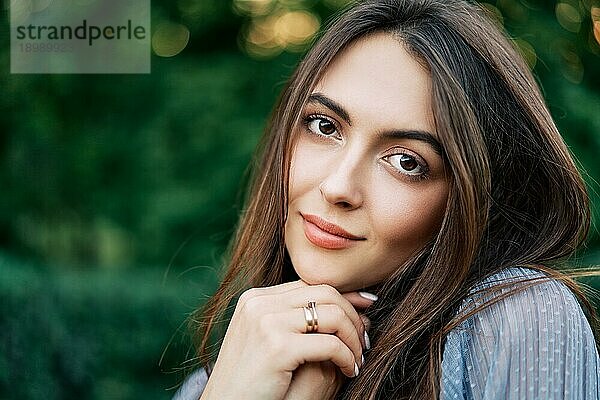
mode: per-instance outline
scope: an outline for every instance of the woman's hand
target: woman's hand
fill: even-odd
[[[323,362],[311,362],[301,365],[298,369],[294,371],[290,385],[284,397],[284,400],[324,400],[333,399],[343,383],[344,376],[336,365],[328,361]]]
[[[309,286],[301,280],[271,287],[251,289],[243,293],[239,300],[231,320],[217,359],[201,399],[282,399],[288,391],[294,371],[306,363],[331,362],[347,377],[355,377],[355,372],[362,364],[362,353],[364,345],[364,325],[353,305],[335,289],[326,285]],[[315,301],[318,317],[318,333],[307,334],[304,308],[309,300]],[[312,366],[304,376],[311,376]],[[305,385],[299,385],[299,389],[304,393]]]
[[[325,400],[334,399],[344,380],[344,376],[336,366],[330,362],[311,362],[300,366],[293,374],[291,383],[283,400]],[[356,308],[364,309],[372,305],[374,300],[359,295],[355,292],[351,292],[342,295]],[[360,315],[367,333],[371,325],[369,319],[364,315]],[[363,343],[368,351],[370,345],[369,340],[366,332]],[[369,293],[368,297],[373,297]]]

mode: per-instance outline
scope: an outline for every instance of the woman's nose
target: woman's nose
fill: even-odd
[[[347,209],[354,209],[360,207],[363,202],[363,195],[361,171],[361,163],[358,157],[354,157],[350,153],[336,162],[331,171],[325,175],[319,186],[319,189],[324,199],[331,204]]]

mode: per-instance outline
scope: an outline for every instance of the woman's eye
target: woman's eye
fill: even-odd
[[[398,170],[402,173],[413,176],[425,175],[427,171],[427,167],[422,164],[414,157],[410,155],[406,154],[395,154],[387,157],[389,163]]]
[[[308,117],[305,122],[308,129],[313,133],[325,136],[334,136],[337,132],[337,128],[334,122],[322,117],[312,116],[314,117]]]

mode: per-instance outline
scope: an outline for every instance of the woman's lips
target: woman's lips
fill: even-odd
[[[359,237],[348,232],[336,225],[324,220],[318,216],[307,214],[301,214],[303,218],[303,226],[305,235],[308,240],[315,245],[327,249],[341,249],[349,247],[358,241],[365,240],[365,238]]]

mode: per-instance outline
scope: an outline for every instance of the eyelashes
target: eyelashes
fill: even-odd
[[[392,166],[392,167],[411,178],[419,180],[425,179],[429,176],[428,173],[429,172],[428,167],[424,163],[420,162],[414,157],[408,154],[404,153],[395,153],[383,158]]]
[[[389,151],[381,159],[392,169],[395,174],[400,175],[412,181],[420,181],[429,178],[430,174],[429,168],[426,162],[417,154],[407,149],[400,147],[395,147]],[[308,134],[313,135],[318,139],[328,141],[334,140],[339,141],[343,140],[339,124],[334,120],[322,114],[311,114],[302,117],[302,124],[305,130]]]
[[[336,137],[341,139],[339,132],[339,128],[337,123],[325,116],[318,114],[312,114],[307,116],[303,117],[303,124],[307,130],[311,133],[327,137]]]

